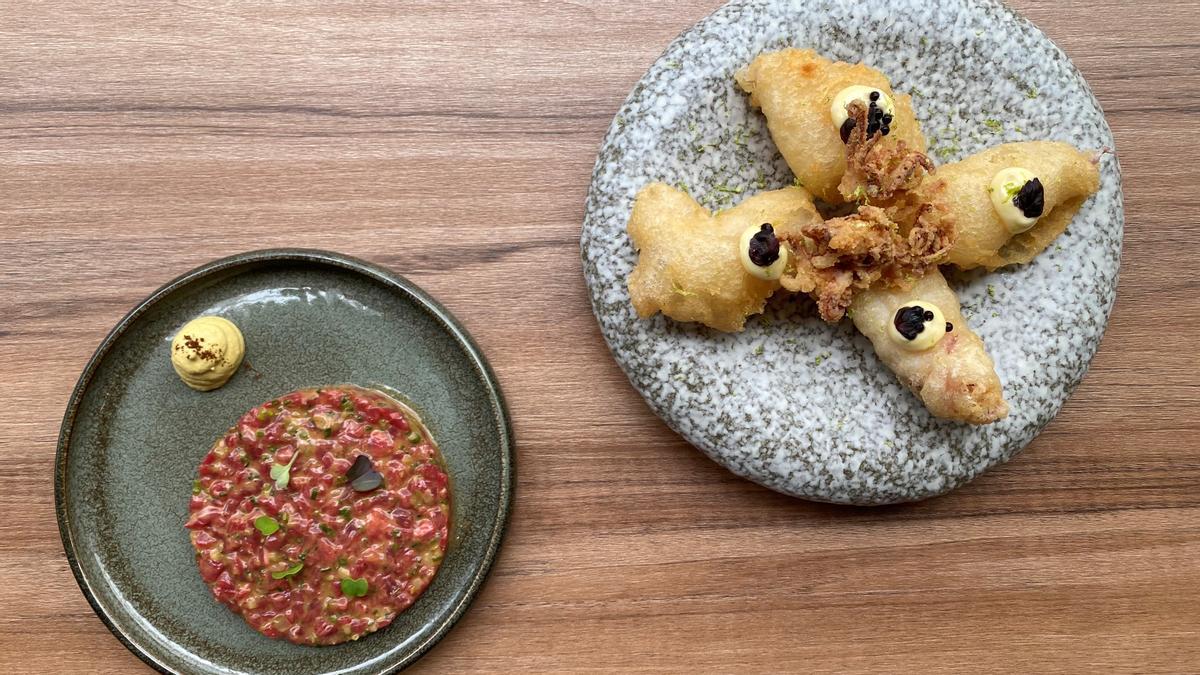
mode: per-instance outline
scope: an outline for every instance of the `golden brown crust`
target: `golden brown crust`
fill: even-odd
[[[985,267],[989,270],[1008,265],[1028,263],[1065,230],[1081,206],[1099,188],[1100,176],[1094,155],[1057,141],[1024,141],[993,146],[958,162],[941,166],[937,173],[940,185],[926,181],[911,193],[913,199],[943,205],[956,221],[959,237],[947,261],[961,268]],[[998,171],[1011,166],[1023,167],[1038,176],[1044,188],[1045,212],[1032,229],[1013,235],[996,214],[989,192],[990,181]]]
[[[906,289],[887,289],[875,286],[857,295],[852,306],[852,319],[858,329],[870,339],[880,360],[895,372],[899,380],[919,397],[931,413],[937,417],[975,424],[988,424],[1008,415],[1001,382],[982,341],[970,328],[962,314],[958,299],[937,268],[933,268]],[[917,299],[937,304],[953,327],[932,349],[914,352],[904,349],[891,339],[888,328],[898,308]]]
[[[830,116],[830,105],[838,92],[850,85],[864,85],[874,87],[891,97],[895,104],[895,118],[889,135],[879,142],[884,147],[898,145],[902,140],[910,150],[924,151],[926,143],[915,117],[910,96],[892,90],[886,75],[864,64],[832,61],[809,49],[784,49],[759,55],[735,77],[741,88],[750,94],[750,105],[761,108],[766,120],[773,140],[799,181],[815,196],[831,204],[839,204],[844,200],[837,188],[846,170],[846,156],[839,130]]]
[[[646,318],[660,312],[675,320],[698,322],[722,331],[733,332],[742,330],[747,317],[762,311],[767,299],[779,286],[779,282],[761,280],[744,271],[738,255],[739,238],[747,227],[771,223],[779,233],[800,232],[803,226],[821,220],[809,193],[798,187],[760,193],[727,210],[714,215],[681,190],[661,183],[651,183],[639,192],[627,226],[629,234],[639,253],[638,261],[627,282],[631,299],[638,316]]]

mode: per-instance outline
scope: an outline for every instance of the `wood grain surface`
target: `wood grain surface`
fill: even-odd
[[[949,496],[914,505],[864,510],[795,501],[735,478],[683,442],[653,416],[612,361],[590,312],[577,249],[583,204],[598,144],[620,102],[670,40],[719,5],[718,0],[679,2],[397,2],[332,0],[72,3],[59,0],[8,0],[0,11],[0,398],[10,415],[0,455],[0,673],[127,673],[147,670],[94,616],[70,574],[53,516],[52,463],[60,416],[78,374],[105,332],[139,299],[184,270],[235,251],[274,246],[327,247],[386,265],[422,284],[462,320],[485,350],[507,393],[518,441],[519,483],[511,526],[493,574],[465,619],[415,668],[415,672],[634,671],[661,672],[1200,672],[1200,307],[1195,272],[1200,230],[1200,10],[1194,0],[1159,2],[1019,0],[1012,3],[1061,45],[1090,81],[1114,129],[1125,177],[1127,228],[1118,302],[1092,371],[1059,416],[1021,456]]]

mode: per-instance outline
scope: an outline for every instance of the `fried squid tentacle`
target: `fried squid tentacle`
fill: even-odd
[[[954,225],[933,205],[920,205],[913,210],[911,224],[906,229],[890,219],[883,208],[862,205],[855,214],[808,225],[798,234],[788,234],[783,237],[796,252],[794,265],[780,281],[787,290],[811,294],[822,317],[826,322],[836,322],[843,317],[855,294],[874,285],[885,287],[905,286],[944,260],[955,239]]]
[[[876,203],[889,201],[901,194],[915,188],[926,175],[934,173],[934,165],[922,151],[909,145],[902,139],[889,143],[882,143],[884,137],[880,131],[869,132],[868,108],[859,101],[853,101],[847,108],[850,118],[856,121],[848,136],[846,147],[846,170],[838,186],[839,191],[845,199]]]

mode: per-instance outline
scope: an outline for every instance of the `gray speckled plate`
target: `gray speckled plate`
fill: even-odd
[[[129,313],[103,342],[83,372],[66,411],[59,442],[55,478],[58,521],[65,549],[78,583],[100,617],[129,649],[160,671],[198,673],[378,673],[396,670],[414,661],[444,635],[465,610],[482,583],[500,543],[508,514],[513,478],[512,440],[502,397],[482,354],[451,316],[411,282],[365,262],[321,251],[277,250],[246,253],[209,264],[168,283]],[[184,524],[197,467],[212,443],[249,408],[293,389],[339,383],[389,387],[404,395],[439,441],[452,479],[452,537],[442,566],[428,590],[388,627],[355,642],[329,647],[306,647],[264,637],[215,600],[200,577]],[[221,389],[201,394],[185,387],[169,364],[169,340],[185,322],[204,313],[225,316],[241,327],[247,342],[246,360],[258,374],[242,369]]]
[[[875,357],[869,343],[849,325],[825,326],[805,303],[778,298],[740,334],[730,335],[665,319],[637,320],[630,303],[625,281],[637,258],[624,229],[637,189],[654,180],[685,184],[707,207],[722,208],[752,193],[791,184],[792,176],[769,138],[764,121],[734,84],[733,74],[761,52],[789,46],[810,47],[834,59],[866,62],[882,70],[899,90],[910,92],[936,162],[952,161],[1001,142],[1034,139],[1064,140],[1086,148],[1114,147],[1099,104],[1067,57],[1035,27],[998,2],[898,0],[878,4],[817,0],[737,0],[726,5],[675,40],[634,89],[611,125],[595,166],[581,240],[585,274],[597,318],[615,358],[655,412],[688,441],[737,474],[794,496],[831,502],[877,504],[916,500],[949,491],[1019,452],[1052,419],[1082,377],[1100,341],[1115,296],[1123,228],[1119,165],[1114,154],[1103,159],[1101,188],[1053,247],[1026,267],[953,279],[972,325],[990,348],[1012,409],[1011,417],[990,426],[974,427],[935,420]]]

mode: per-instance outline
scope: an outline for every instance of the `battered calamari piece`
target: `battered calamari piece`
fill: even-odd
[[[747,272],[739,259],[739,239],[748,227],[769,223],[780,236],[799,232],[804,226],[821,222],[808,191],[797,187],[761,193],[747,199],[735,207],[713,215],[684,192],[662,183],[653,183],[643,188],[638,195],[628,223],[628,232],[640,253],[638,263],[629,279],[629,290],[634,307],[640,317],[647,318],[659,311],[677,321],[695,321],[726,332],[741,331],[748,316],[761,312],[768,297],[779,288],[780,282],[760,279]]]
[[[1004,144],[978,153],[959,162],[937,168],[936,180],[925,181],[913,193],[918,201],[943,203],[957,224],[959,234],[957,242],[950,252],[947,261],[962,268],[986,267],[990,270],[1007,265],[1028,263],[1064,231],[1081,206],[1099,187],[1099,174],[1096,156],[1082,152],[1067,143],[1048,141],[1030,141]],[[994,177],[1001,171],[1011,167],[1019,167],[1027,170],[1040,181],[1044,199],[1041,215],[1030,229],[1016,234],[1005,224],[993,203],[990,188]]]
[[[816,196],[835,205],[844,201],[838,186],[847,170],[847,148],[842,139],[840,126],[833,118],[831,108],[835,98],[849,87],[857,85],[873,88],[889,97],[894,106],[888,120],[889,132],[878,141],[878,152],[892,154],[902,141],[908,150],[923,153],[927,148],[915,117],[909,95],[894,93],[887,78],[880,72],[865,65],[830,61],[812,50],[786,49],[761,55],[736,76],[739,86],[750,94],[750,103],[760,108],[765,116],[772,138],[799,181]]]
[[[924,403],[930,412],[937,417],[984,425],[1005,417],[1009,411],[993,363],[980,338],[969,329],[961,312],[957,297],[938,269],[933,268],[907,290],[873,288],[857,294],[851,308],[852,319],[858,330],[871,340],[879,357]],[[935,345],[922,351],[907,350],[893,332],[898,310],[921,301],[937,304],[950,329]]]
[[[952,220],[943,217],[938,205],[924,204],[913,211],[907,231],[889,218],[882,208],[862,205],[855,214],[805,226],[799,235],[786,235],[782,238],[797,252],[791,265],[780,281],[787,290],[807,293],[814,297],[823,320],[833,323],[842,318],[856,293],[873,286],[892,287],[909,285],[943,260],[954,243],[956,234]]]

